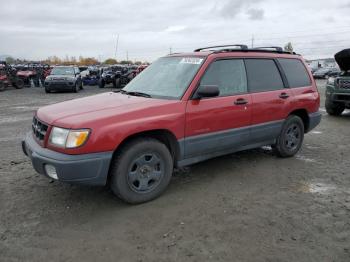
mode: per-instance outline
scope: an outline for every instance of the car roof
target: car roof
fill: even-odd
[[[261,57],[272,57],[295,58],[300,58],[300,55],[293,52],[284,51],[282,47],[274,46],[260,47],[250,48],[246,45],[240,44],[235,44],[231,45],[211,46],[210,47],[198,48],[192,52],[186,53],[174,53],[167,56],[180,56],[203,57],[207,57],[212,55],[216,55],[220,57],[254,57],[252,56]]]
[[[289,58],[300,59],[301,57],[300,55],[287,53],[267,52],[262,52],[254,50],[250,50],[252,51],[238,51],[216,52],[209,52],[205,51],[201,52],[197,52],[177,53],[171,54],[165,57],[201,57],[205,58],[210,56],[225,57],[248,57],[277,58]]]

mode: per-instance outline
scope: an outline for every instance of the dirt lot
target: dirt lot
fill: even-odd
[[[41,106],[105,91],[90,86],[78,94],[45,94],[41,88],[31,88],[20,90],[10,90],[0,93],[0,261],[319,261],[350,261],[350,180],[349,176],[350,158],[350,111],[337,118],[327,116],[323,108],[323,122],[314,131],[306,135],[303,148],[296,157],[288,159],[277,159],[268,148],[247,151],[207,161],[176,172],[169,188],[163,196],[146,204],[131,206],[119,201],[107,188],[92,188],[69,185],[51,181],[35,173],[28,159],[22,154],[20,140],[30,128],[33,111]],[[323,97],[325,81],[321,81],[317,83]]]

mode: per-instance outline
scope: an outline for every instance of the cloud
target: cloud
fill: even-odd
[[[153,60],[168,53],[170,46],[174,52],[189,51],[202,46],[237,43],[250,44],[253,34],[255,39],[254,45],[283,45],[291,40],[301,54],[331,56],[340,46],[348,43],[350,30],[350,18],[347,14],[349,9],[343,7],[350,6],[349,0],[338,0],[336,5],[329,5],[329,0],[308,1],[302,0],[294,0],[292,4],[286,1],[272,0],[181,0],[174,1],[158,0],[149,1],[135,0],[106,0],[102,2],[97,0],[52,0],[48,1],[36,0],[12,0],[1,6],[0,27],[0,54],[8,54],[15,57],[31,59],[44,59],[49,56],[90,56],[106,58],[115,56],[116,35],[120,35],[117,58],[125,60],[127,52],[132,59],[143,60]],[[326,43],[320,48],[311,41],[319,41]],[[291,13],[291,8],[299,11]]]
[[[264,10],[262,9],[251,8],[247,10],[246,13],[248,16],[250,20],[263,20],[264,16]]]
[[[258,15],[263,16],[263,12],[264,13],[262,9],[256,9],[251,7],[251,6],[255,6],[263,1],[261,0],[230,0],[222,2],[224,3],[220,6],[218,8],[221,15],[226,18],[236,18],[236,16],[244,12],[248,12],[248,15],[251,16],[250,12],[251,13],[258,12]],[[255,20],[257,19],[252,19]]]
[[[188,27],[186,26],[176,25],[174,26],[170,26],[165,29],[165,32],[171,32],[169,33],[174,32],[179,32],[184,30]]]

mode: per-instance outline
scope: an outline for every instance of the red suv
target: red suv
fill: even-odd
[[[319,110],[320,98],[313,78],[301,56],[285,52],[280,48],[261,48],[249,49],[244,45],[233,45],[197,49],[193,53],[174,54],[158,59],[120,91],[110,92],[39,108],[33,119],[32,132],[28,134],[22,144],[24,153],[30,157],[36,171],[59,181],[92,185],[109,185],[115,194],[129,203],[139,203],[153,199],[161,194],[169,184],[174,168],[193,164],[210,158],[243,150],[271,145],[280,157],[289,157],[295,155],[302,145],[304,134],[319,124],[321,117]]]

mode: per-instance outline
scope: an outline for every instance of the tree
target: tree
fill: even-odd
[[[6,57],[5,61],[6,61],[7,64],[11,64],[15,63],[15,59],[12,57]]]
[[[79,57],[79,64],[82,65],[95,65],[100,63],[97,61],[98,60],[92,57],[85,58],[81,57]]]
[[[121,62],[120,60],[120,64],[133,64],[133,62],[131,61],[122,60]]]
[[[291,42],[289,42],[284,46],[284,50],[287,52],[293,53],[293,47]]]
[[[105,64],[111,65],[116,64],[117,64],[117,60],[112,58],[109,58],[105,60],[104,63]]]

